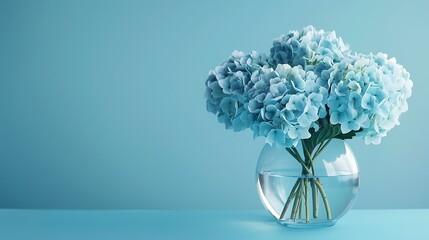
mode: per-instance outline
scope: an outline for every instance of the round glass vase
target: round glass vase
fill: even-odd
[[[332,139],[328,145],[312,160],[311,167],[305,169],[302,162],[308,159],[297,157],[296,153],[304,157],[303,150],[301,142],[291,153],[291,149],[284,149],[266,144],[260,154],[256,171],[257,189],[261,200],[266,209],[275,217],[280,224],[299,228],[332,226],[351,208],[358,192],[359,184],[359,172],[355,156],[350,147],[344,140]]]

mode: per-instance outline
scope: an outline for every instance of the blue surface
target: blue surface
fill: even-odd
[[[352,1],[316,1],[311,3],[280,0],[263,3],[259,1],[175,1],[41,0],[1,0],[0,7],[0,207],[47,208],[131,208],[182,209],[261,209],[254,182],[254,172],[258,155],[263,146],[263,139],[253,141],[251,132],[234,133],[223,129],[212,114],[206,112],[203,98],[204,84],[209,70],[226,59],[235,50],[268,52],[273,39],[283,33],[311,24],[318,28],[336,31],[355,51],[364,53],[382,51],[396,57],[409,71],[415,84],[414,93],[409,102],[410,110],[401,117],[401,125],[393,130],[380,146],[365,146],[360,138],[350,143],[358,159],[361,171],[361,189],[355,208],[429,208],[429,194],[427,190],[427,172],[429,168],[427,141],[429,135],[427,93],[429,87],[427,64],[429,34],[427,30],[429,1]]]
[[[265,211],[180,211],[124,210],[97,211],[59,210],[0,210],[0,239],[16,240],[31,239],[55,240],[78,239],[82,240],[86,239],[97,240],[119,239],[123,240],[134,239],[254,239],[298,239],[302,240],[311,239],[350,239],[427,239],[429,232],[426,221],[429,217],[429,209],[423,210],[352,210],[333,227],[314,229],[293,229],[277,224]]]

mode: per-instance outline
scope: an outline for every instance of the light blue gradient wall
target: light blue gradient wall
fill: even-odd
[[[428,6],[415,1],[315,1],[311,3],[299,1],[165,1],[119,1],[0,1],[0,207],[55,208],[255,209],[262,208],[254,185],[254,170],[259,152],[263,145],[263,139],[252,140],[251,132],[234,133],[223,129],[214,116],[206,112],[203,97],[205,79],[209,70],[227,58],[234,49],[246,51],[254,50],[268,52],[273,38],[292,29],[299,29],[310,24],[326,30],[335,30],[356,51],[365,53],[382,51],[396,57],[409,71],[414,81],[414,94],[409,102],[410,110],[401,118],[401,122],[379,146],[365,146],[361,139],[350,142],[359,160],[361,172],[361,191],[355,208],[429,208],[427,181],[429,168],[428,148],[428,58],[429,54],[427,25],[429,21]]]

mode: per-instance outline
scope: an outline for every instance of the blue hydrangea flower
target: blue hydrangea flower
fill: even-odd
[[[302,115],[303,112],[307,102],[306,98],[304,94],[301,94],[297,95],[291,95],[288,102],[285,106],[285,110],[286,110],[293,115],[294,120],[295,119]]]
[[[350,52],[348,46],[344,44],[341,38],[337,38],[335,32],[326,32],[322,30],[316,30],[312,25],[304,28],[301,32],[293,31],[286,35],[282,35],[273,41],[273,46],[270,51],[271,60],[272,65],[283,64],[288,64],[292,66],[300,65],[304,68],[308,65],[317,65],[318,62],[324,62],[329,64],[341,61]]]
[[[280,113],[280,111],[277,107],[277,106],[273,104],[270,104],[268,105],[262,109],[261,113],[261,117],[265,120],[267,121],[271,121],[278,117]]]
[[[312,105],[310,104],[312,103],[307,103],[307,104],[304,109],[302,114],[298,118],[298,122],[301,126],[305,127],[309,127],[312,123],[319,119],[318,112],[318,108]]]
[[[292,31],[275,39],[269,55],[262,54],[252,51],[246,54],[235,50],[227,60],[209,72],[205,85],[206,109],[217,116],[219,122],[224,124],[225,128],[240,131],[250,128],[255,136],[266,137],[266,142],[274,146],[282,148],[296,146],[299,140],[310,138],[311,133],[325,127],[320,123],[340,126],[342,134],[353,132],[364,138],[366,144],[379,144],[389,131],[399,124],[399,116],[408,110],[407,99],[411,96],[413,84],[407,71],[392,58],[388,58],[386,54],[351,54],[348,46],[333,32],[318,30],[309,25],[300,31]]]
[[[296,126],[291,126],[288,131],[288,136],[292,139],[305,139],[310,138],[311,134],[310,135],[309,130],[308,126],[307,128],[300,125],[294,125]]]
[[[266,140],[266,142],[272,146],[275,146],[281,148],[291,147],[295,145],[296,145],[297,141],[293,139],[288,138],[284,131],[280,129],[272,129],[268,134]]]

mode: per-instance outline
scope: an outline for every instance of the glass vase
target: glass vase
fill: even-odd
[[[305,143],[299,143],[297,147],[284,149],[266,144],[260,154],[256,171],[256,179],[258,192],[261,200],[266,209],[276,218],[279,223],[291,227],[313,227],[332,226],[351,208],[358,192],[359,184],[359,172],[355,156],[350,147],[344,140],[332,139],[327,145],[322,147],[322,151],[309,153],[305,147]]]

